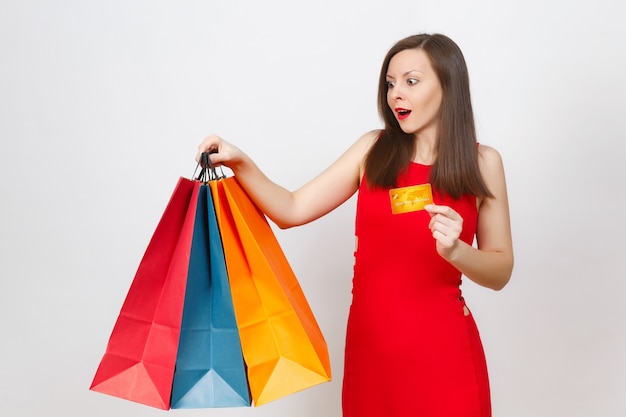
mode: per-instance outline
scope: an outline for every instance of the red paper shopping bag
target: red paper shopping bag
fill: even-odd
[[[181,178],[178,183],[147,248],[126,297],[90,389],[100,392],[162,409],[169,409],[173,378],[179,339],[189,261],[200,182]]]

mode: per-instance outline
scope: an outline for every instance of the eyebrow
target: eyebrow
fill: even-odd
[[[406,76],[413,72],[417,72],[421,74],[423,74],[423,72],[419,70],[415,69],[411,70],[410,70],[403,73],[402,76]],[[388,74],[386,74],[386,78],[390,78],[392,79],[395,77],[393,77]]]

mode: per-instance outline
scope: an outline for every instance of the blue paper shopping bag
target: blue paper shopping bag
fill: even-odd
[[[206,185],[202,185],[199,191],[194,230],[189,265],[182,323],[172,390],[171,408],[200,408],[250,406],[251,402],[239,335],[236,322],[220,234],[211,193]]]

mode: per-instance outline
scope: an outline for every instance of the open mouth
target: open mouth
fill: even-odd
[[[411,110],[409,110],[401,108],[397,108],[396,110],[395,108],[399,120],[403,120],[409,117]]]

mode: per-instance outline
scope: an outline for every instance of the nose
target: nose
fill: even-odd
[[[396,100],[404,98],[403,97],[403,91],[400,86],[401,85],[396,84],[393,88],[388,89],[388,98]]]

